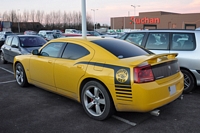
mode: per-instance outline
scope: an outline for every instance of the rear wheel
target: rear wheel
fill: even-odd
[[[184,91],[182,92],[187,93],[188,93],[192,91],[195,87],[195,79],[191,73],[192,72],[187,71],[189,70],[181,69],[182,74],[183,72],[184,78]]]
[[[26,75],[23,67],[21,63],[17,63],[15,69],[15,77],[18,84],[19,85],[23,87],[27,86],[28,84]]]
[[[92,118],[98,120],[103,120],[110,117],[113,113],[114,109],[113,103],[111,97],[104,86],[100,83],[96,81],[88,81],[84,86],[82,90],[81,97],[81,101],[84,109],[87,114]]]
[[[2,51],[0,57],[1,59],[1,63],[6,64],[7,62],[4,57],[4,53]]]

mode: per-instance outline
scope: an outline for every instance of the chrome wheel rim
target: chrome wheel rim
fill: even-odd
[[[99,116],[103,114],[106,108],[105,96],[104,95],[100,89],[98,87],[94,86],[90,86],[88,87],[87,87],[84,93],[84,105],[87,110],[91,115],[95,116]]]
[[[190,87],[191,83],[191,80],[189,76],[185,74],[184,75],[184,90],[185,90]]]
[[[20,65],[17,65],[16,70],[16,80],[19,85],[21,85],[22,84],[24,80],[23,79],[24,74],[23,69]]]

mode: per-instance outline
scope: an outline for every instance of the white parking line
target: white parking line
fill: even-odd
[[[137,124],[133,122],[130,122],[130,121],[120,117],[113,115],[112,117],[123,122],[128,124],[132,126],[136,126]],[[11,83],[12,82],[16,82],[16,80],[11,80],[13,81],[0,82],[0,84]],[[0,69],[4,70],[12,74],[15,74],[13,72],[4,68],[0,67]]]
[[[132,126],[136,126],[137,124],[133,122],[130,122],[130,121],[120,117],[113,115],[112,117],[123,122],[128,124]]]
[[[0,84],[4,84],[14,82],[16,82],[16,80],[12,80],[10,81],[0,82]],[[2,67],[0,67],[0,69],[1,69],[12,74],[15,74],[13,72]]]
[[[0,82],[0,84],[4,84],[14,82],[16,82],[16,80],[12,80],[10,81]]]
[[[0,67],[0,69],[4,70],[12,74],[15,74],[13,72],[2,67]]]

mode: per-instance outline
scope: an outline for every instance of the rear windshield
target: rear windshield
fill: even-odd
[[[91,41],[94,43],[102,47],[107,50],[114,55],[119,58],[126,58],[138,56],[145,55],[153,54],[153,53],[145,49],[128,42],[123,40],[115,39],[103,39],[101,40],[97,40]]]

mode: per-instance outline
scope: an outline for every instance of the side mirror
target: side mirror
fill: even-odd
[[[12,48],[18,48],[18,46],[16,45],[11,45]]]
[[[38,49],[34,49],[32,52],[33,55],[39,55],[39,53]]]

